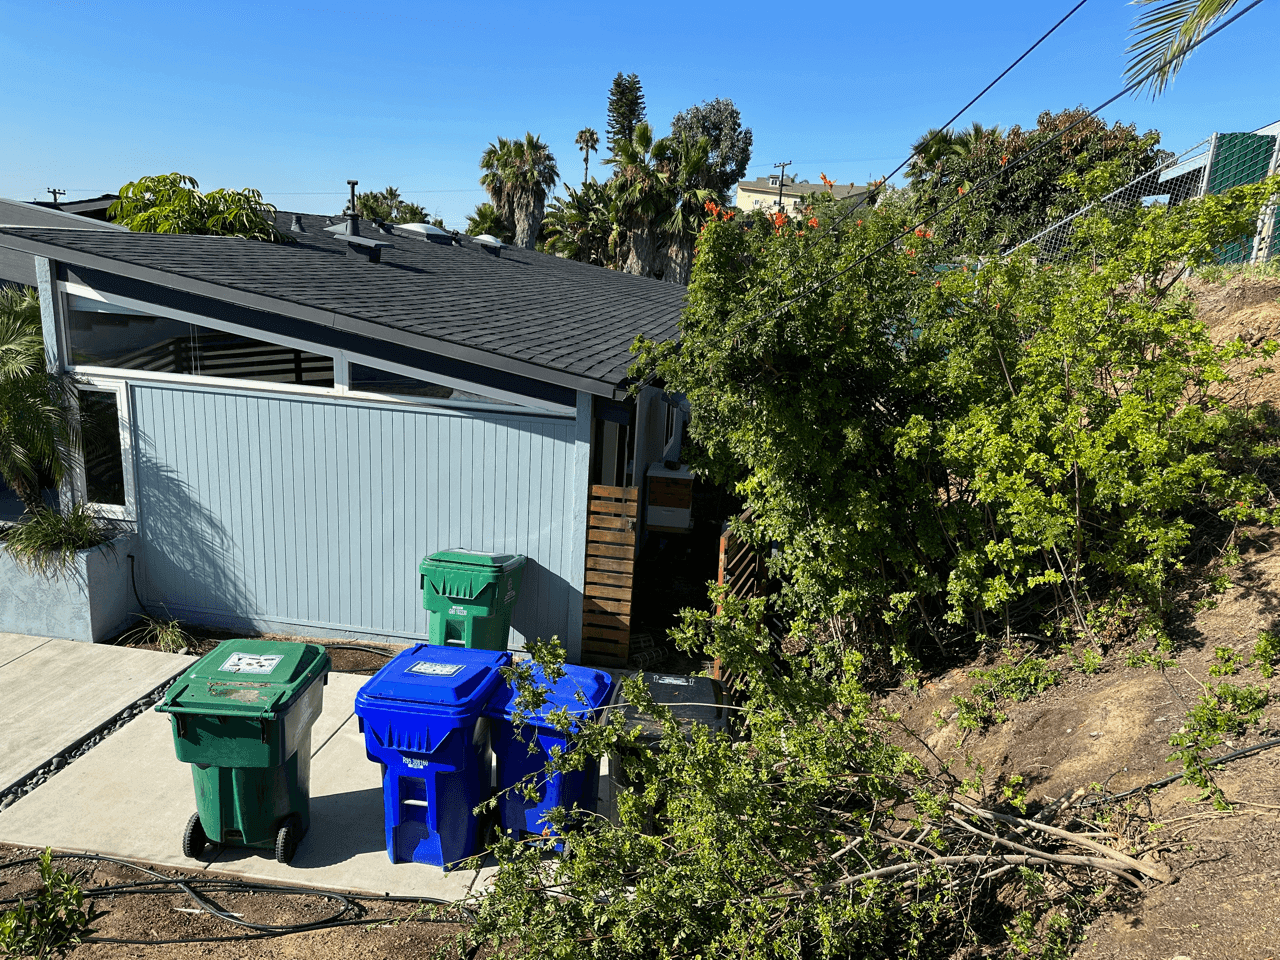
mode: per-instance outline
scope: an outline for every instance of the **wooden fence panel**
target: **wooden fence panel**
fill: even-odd
[[[631,617],[631,603],[633,595],[639,487],[592,485],[588,509],[588,533],[582,650],[584,663],[616,667],[626,667],[629,652]]]

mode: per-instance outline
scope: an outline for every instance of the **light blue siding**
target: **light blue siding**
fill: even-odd
[[[150,608],[213,624],[293,625],[305,630],[425,637],[426,623],[418,580],[418,563],[426,553],[453,547],[523,553],[530,558],[513,621],[514,641],[559,635],[576,655],[582,576],[581,551],[570,542],[579,525],[572,516],[586,482],[573,420],[505,412],[465,412],[230,389],[133,382],[130,386],[142,554],[138,583]]]

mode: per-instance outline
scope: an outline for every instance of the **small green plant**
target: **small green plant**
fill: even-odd
[[[97,546],[112,539],[110,532],[100,519],[89,513],[84,504],[76,504],[69,512],[60,514],[51,510],[42,510],[8,531],[5,541],[5,548],[18,564],[29,571],[53,579],[63,576],[73,568],[76,551]]]
[[[1184,726],[1168,740],[1177,750],[1166,759],[1183,762],[1184,780],[1200,788],[1204,799],[1212,799],[1215,809],[1224,810],[1231,809],[1222,791],[1213,780],[1210,771],[1211,759],[1205,756],[1208,751],[1224,742],[1225,738],[1243,733],[1246,727],[1257,723],[1268,700],[1268,693],[1261,687],[1239,687],[1224,681],[1215,687],[1206,686],[1204,695],[1188,713]]]
[[[1266,679],[1272,678],[1275,672],[1275,667],[1280,658],[1280,637],[1270,631],[1261,631],[1255,644],[1253,655],[1253,663],[1258,669],[1262,677]]]
[[[1214,653],[1216,662],[1209,670],[1210,675],[1217,677],[1223,677],[1235,675],[1243,664],[1243,659],[1231,647],[1216,647]]]
[[[63,957],[82,942],[84,937],[93,933],[92,925],[106,913],[95,909],[92,903],[85,905],[82,891],[72,875],[53,867],[51,849],[47,848],[39,858],[39,871],[44,887],[29,901],[20,897],[17,906],[0,914],[0,955],[7,959]]]
[[[958,712],[957,725],[963,730],[978,730],[995,723],[1003,723],[1009,718],[999,707],[1000,701],[1021,702],[1041,693],[1061,680],[1061,672],[1050,669],[1046,660],[1028,657],[1017,663],[1001,665],[987,670],[972,670],[969,675],[980,681],[974,686],[970,697],[955,696],[951,699]]]
[[[1104,664],[1104,656],[1097,650],[1090,646],[1084,648],[1080,655],[1072,657],[1078,669],[1083,673],[1090,675],[1096,674]]]
[[[1125,665],[1130,668],[1149,667],[1162,671],[1176,664],[1176,660],[1163,656],[1162,651],[1157,649],[1149,651],[1132,651],[1126,656]]]
[[[121,643],[128,646],[153,645],[163,652],[174,653],[190,646],[190,638],[179,620],[164,620],[143,614],[138,616],[138,622],[119,638]]]

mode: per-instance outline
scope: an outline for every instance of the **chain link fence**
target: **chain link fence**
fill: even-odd
[[[1206,194],[1216,194],[1240,185],[1258,182],[1280,170],[1280,136],[1260,133],[1216,133],[1095,202],[1084,207],[1010,248],[1007,252],[1033,247],[1039,258],[1053,259],[1060,255],[1071,242],[1077,223],[1088,214],[1100,211],[1126,211],[1140,205],[1166,204],[1172,206]],[[1224,265],[1263,261],[1280,254],[1280,210],[1272,204],[1264,209],[1253,237],[1227,245],[1219,253],[1219,262]]]

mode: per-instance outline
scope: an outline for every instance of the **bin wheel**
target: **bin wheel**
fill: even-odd
[[[291,815],[277,831],[275,849],[275,858],[279,863],[289,864],[295,854],[301,838],[301,834],[297,818]]]
[[[192,858],[198,858],[205,849],[209,841],[200,821],[199,814],[195,812],[189,820],[184,831],[182,850],[185,857]]]

